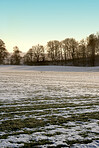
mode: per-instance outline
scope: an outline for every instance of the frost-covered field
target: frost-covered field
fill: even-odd
[[[80,148],[84,147],[93,148],[99,147],[99,67],[82,67],[48,66],[0,66],[0,148],[7,147],[39,147],[43,148],[52,147],[61,147]]]

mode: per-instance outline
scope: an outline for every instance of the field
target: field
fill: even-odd
[[[51,148],[59,148],[63,147],[74,148],[99,148],[99,67],[82,67],[48,66],[0,66],[0,148],[15,148],[20,147],[25,148],[30,147]]]

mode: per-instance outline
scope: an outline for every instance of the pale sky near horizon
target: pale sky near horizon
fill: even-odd
[[[21,51],[24,52],[28,51],[33,45],[39,44],[46,45],[48,41],[53,40],[58,40],[60,41],[66,38],[74,37],[77,40],[82,40],[80,39],[85,38],[90,34],[95,33],[99,31],[99,0],[0,0],[0,39],[2,39],[5,43],[6,47],[8,51],[13,51],[13,46],[18,46]]]

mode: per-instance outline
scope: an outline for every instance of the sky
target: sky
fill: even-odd
[[[28,51],[31,47],[35,45],[40,44],[45,46],[49,40],[58,40],[60,41],[65,39],[66,38],[70,38],[72,37],[79,41],[80,40],[87,37],[89,35],[93,33],[99,32],[99,0],[0,0],[0,39],[2,39],[5,43],[5,45],[8,51],[12,52],[14,46],[18,46],[21,51],[24,52]]]

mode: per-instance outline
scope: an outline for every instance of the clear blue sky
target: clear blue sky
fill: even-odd
[[[89,34],[98,32],[99,30],[99,0],[0,0],[0,38],[4,41],[6,46],[9,51],[13,51],[13,46],[18,46],[21,51],[26,51],[34,45],[39,44],[47,45],[45,44],[50,40],[58,40],[60,41],[68,37],[73,37],[78,40],[83,39],[81,38],[86,38]]]

